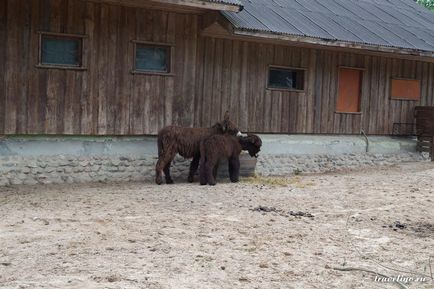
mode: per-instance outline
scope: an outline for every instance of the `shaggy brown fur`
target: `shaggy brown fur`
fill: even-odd
[[[249,152],[250,156],[256,157],[262,145],[261,139],[256,135],[250,134],[245,137],[237,137],[226,134],[224,135],[214,135],[207,138],[201,142],[200,149],[201,158],[200,159],[200,184],[204,185],[208,184],[211,185],[216,185],[216,175],[220,159],[227,158],[229,167],[229,175],[232,182],[239,182],[239,173],[240,165],[239,156],[242,150],[245,150]]]
[[[223,121],[215,124],[212,128],[190,128],[175,126],[169,126],[162,129],[158,135],[158,160],[156,166],[156,184],[162,184],[162,174],[164,173],[167,184],[172,184],[173,181],[170,175],[170,169],[171,163],[178,152],[183,158],[193,158],[190,167],[188,179],[189,183],[193,181],[193,177],[198,168],[200,157],[200,142],[207,137],[213,135],[226,133],[236,135],[239,131],[233,123],[229,119],[229,113],[226,112]]]

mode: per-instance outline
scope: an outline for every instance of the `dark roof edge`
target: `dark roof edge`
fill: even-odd
[[[433,58],[434,62],[434,51],[429,51],[407,48],[398,47],[381,45],[377,45],[365,43],[352,42],[340,40],[332,40],[300,35],[295,35],[283,33],[278,33],[266,31],[243,29],[233,27],[233,35],[244,36],[248,36],[258,38],[287,41],[292,42],[305,43],[313,45],[317,45],[340,48],[346,48],[371,51],[376,52],[401,54],[404,55],[426,57]]]

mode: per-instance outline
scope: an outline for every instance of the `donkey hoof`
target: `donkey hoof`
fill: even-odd
[[[193,176],[188,176],[188,179],[187,179],[189,183],[192,183],[194,180]]]
[[[157,183],[155,184],[161,185],[163,182],[161,178],[156,178],[155,182]]]
[[[166,184],[174,184],[174,181],[171,179],[166,179]]]

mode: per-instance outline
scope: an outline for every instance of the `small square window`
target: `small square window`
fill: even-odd
[[[78,36],[76,37],[68,36],[60,34],[58,35],[45,34],[41,34],[40,55],[40,65],[53,66],[80,67],[82,66],[82,38]]]
[[[299,69],[285,68],[273,67],[269,67],[268,84],[268,88],[271,89],[299,90],[304,90],[304,70]]]
[[[140,43],[136,43],[135,50],[135,71],[142,72],[171,73],[171,51],[172,47],[168,45],[159,45]]]

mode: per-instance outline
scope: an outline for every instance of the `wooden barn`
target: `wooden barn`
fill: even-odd
[[[242,131],[284,134],[359,134],[361,130],[370,135],[391,135],[396,128],[413,122],[414,106],[434,106],[434,14],[409,0],[154,0],[0,0],[0,135],[155,135],[164,125],[208,126],[220,119],[227,108]]]

